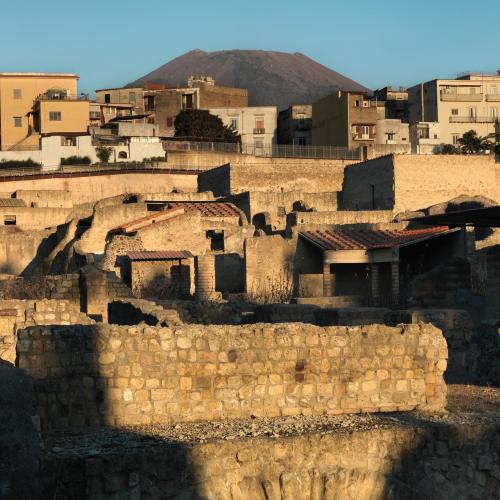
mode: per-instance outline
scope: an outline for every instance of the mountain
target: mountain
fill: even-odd
[[[337,90],[368,91],[364,86],[318,63],[302,54],[257,50],[228,50],[212,52],[206,52],[196,49],[176,58],[127,86],[139,86],[146,83],[154,83],[184,86],[189,75],[203,74],[214,77],[216,85],[244,88],[249,90],[249,105],[275,105],[281,110],[292,104],[309,104],[316,100]]]

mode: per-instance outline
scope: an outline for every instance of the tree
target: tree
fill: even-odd
[[[460,149],[455,146],[451,144],[441,144],[434,149],[434,154],[450,155],[455,154],[460,154]]]
[[[491,136],[486,136],[484,137],[478,136],[475,130],[469,130],[468,132],[464,133],[462,137],[458,139],[458,143],[460,144],[461,148],[461,152],[464,154],[477,154],[482,152],[489,151],[493,148],[493,143],[489,140]]]
[[[175,119],[174,125],[175,129],[175,137],[182,137],[194,140],[212,142],[210,141],[233,142],[239,142],[241,137],[230,127],[226,126],[218,116],[212,115],[206,110],[188,109],[180,112]]]
[[[113,150],[111,147],[110,147],[101,146],[96,148],[96,154],[99,160],[103,163],[107,163],[109,160]]]

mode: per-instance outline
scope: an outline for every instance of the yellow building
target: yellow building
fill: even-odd
[[[77,91],[78,76],[74,74],[22,73],[0,73],[0,150],[9,150],[38,149],[41,136],[52,135],[80,135],[88,133],[89,115],[89,101],[84,97],[78,96]]]

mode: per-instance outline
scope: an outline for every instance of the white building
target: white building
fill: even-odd
[[[436,148],[443,143],[440,132],[440,124],[437,122],[415,122],[410,125],[410,134],[411,150],[412,154],[433,154]]]
[[[219,117],[224,124],[234,129],[241,136],[242,150],[255,148],[256,151],[270,149],[276,143],[277,125],[277,107],[267,106],[265,107],[248,107],[226,108],[215,108],[209,109],[210,113]]]

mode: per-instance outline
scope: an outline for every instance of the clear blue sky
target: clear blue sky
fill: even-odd
[[[75,72],[80,75],[80,91],[90,92],[97,88],[121,86],[145,74],[173,58],[195,48],[207,51],[227,49],[261,49],[303,53],[323,64],[371,88],[377,88],[389,84],[406,86],[437,77],[455,77],[457,73],[468,70],[490,72],[500,68],[499,0],[483,0],[477,3],[469,0],[372,1],[328,0],[255,0],[251,2],[219,0],[208,1],[136,0],[88,0],[80,3],[64,0],[2,0],[0,19],[0,71],[48,71]]]

